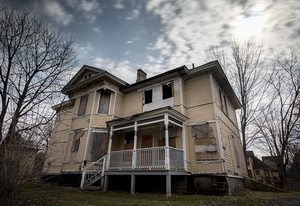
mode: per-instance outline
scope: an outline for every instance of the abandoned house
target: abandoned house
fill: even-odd
[[[246,166],[240,138],[235,110],[239,109],[241,105],[221,67],[217,60],[191,69],[182,66],[150,78],[139,68],[136,83],[129,84],[104,70],[85,65],[76,74],[62,89],[62,93],[68,95],[68,100],[52,107],[57,113],[56,121],[43,171],[44,176],[57,180],[61,183],[71,183],[80,185],[81,189],[96,188],[106,190],[120,187],[129,190],[133,194],[137,191],[162,191],[171,196],[171,191],[185,193],[191,191],[200,193],[213,192],[219,192],[223,194],[231,194],[233,190],[243,187],[243,177],[247,176]]]

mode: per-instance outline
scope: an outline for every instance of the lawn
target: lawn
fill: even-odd
[[[224,206],[228,205],[232,206],[237,205],[300,205],[300,192],[282,193],[255,192],[247,190],[243,192],[240,196],[217,196],[195,195],[185,195],[173,194],[172,197],[167,198],[165,194],[143,193],[139,193],[134,195],[130,195],[129,192],[111,191],[105,193],[101,191],[81,191],[77,189],[64,188],[46,185],[45,187],[37,186],[32,186],[22,196],[22,205],[73,205],[81,206],[86,205],[92,206],[93,205],[99,205],[103,206],[108,205],[173,205],[177,206],[184,205],[220,205]]]

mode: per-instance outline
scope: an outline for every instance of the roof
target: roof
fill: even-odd
[[[246,151],[246,155],[247,157],[251,157],[253,160],[253,169],[275,169],[273,168],[272,168],[268,165],[259,159],[254,155],[253,151]]]
[[[119,85],[122,86],[129,85],[128,83],[115,76],[111,74],[105,70],[90,66],[86,65],[84,65],[69,82],[65,85],[61,91],[63,94],[67,94],[70,91],[84,85],[94,81],[96,81],[101,78],[107,78]],[[92,77],[82,81],[79,81],[80,77],[84,74],[85,71],[92,71],[96,73],[96,74],[92,76]]]

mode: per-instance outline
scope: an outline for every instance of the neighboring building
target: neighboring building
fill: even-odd
[[[270,156],[266,156],[262,157],[263,162],[257,158],[254,154],[253,151],[248,151],[246,152],[247,160],[247,166],[248,174],[249,178],[255,179],[255,180],[278,187],[279,179],[279,177],[278,170],[274,161],[274,158]]]
[[[240,108],[240,103],[234,92],[219,63],[215,61],[189,70],[185,65],[147,79],[146,73],[139,69],[137,75],[137,83],[129,84],[104,70],[84,65],[61,92],[69,96],[69,100],[53,107],[57,114],[56,123],[48,151],[43,171],[46,176],[56,175],[60,179],[80,182],[82,174],[81,188],[85,189],[97,180],[101,179],[101,187],[105,190],[123,183],[129,186],[132,194],[136,189],[147,188],[151,184],[162,184],[168,196],[173,191],[186,191],[191,189],[200,192],[209,191],[213,192],[218,191],[229,194],[243,185],[243,177],[247,176],[247,172],[240,138],[235,110]],[[116,184],[117,180],[122,180]]]

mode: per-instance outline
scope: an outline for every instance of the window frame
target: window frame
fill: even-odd
[[[113,95],[109,92],[99,92],[99,97],[98,104],[97,113],[100,114],[110,114],[111,97]],[[108,106],[107,111],[108,112],[102,111],[104,112],[100,111],[101,105],[102,95],[104,94],[109,94]]]
[[[149,104],[153,102],[153,89],[146,89],[148,90],[144,90],[144,104]],[[148,93],[150,94],[149,90],[150,91],[151,91],[151,101],[147,102],[149,101],[145,101],[149,98],[150,98],[148,95],[145,94]]]

